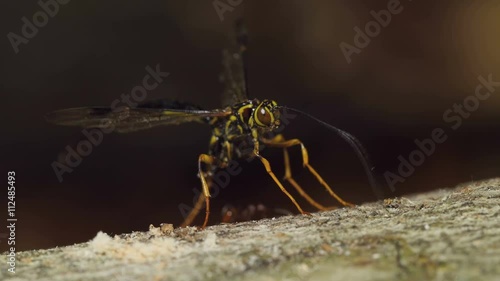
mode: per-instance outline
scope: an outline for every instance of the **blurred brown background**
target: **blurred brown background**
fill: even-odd
[[[226,46],[234,19],[244,17],[250,30],[249,85],[252,97],[274,99],[280,103],[306,111],[357,136],[370,152],[385,196],[398,196],[500,175],[500,88],[454,131],[442,118],[445,111],[474,93],[480,75],[500,82],[500,3],[495,1],[401,1],[402,12],[392,16],[390,23],[348,64],[338,45],[343,42],[353,45],[356,25],[362,29],[373,18],[369,11],[387,9],[387,1],[244,1],[220,19],[211,1],[70,1],[26,44],[21,44],[16,55],[6,35],[2,41],[0,72],[1,113],[0,168],[6,182],[6,171],[16,170],[17,250],[46,248],[90,240],[100,230],[113,234],[147,229],[149,224],[170,223],[179,224],[182,219],[177,204],[191,204],[194,189],[201,188],[196,174],[198,154],[206,152],[210,131],[200,123],[158,128],[136,133],[105,135],[102,143],[59,183],[50,165],[67,144],[74,147],[82,137],[80,128],[55,126],[45,122],[43,115],[51,110],[89,105],[106,105],[142,82],[147,65],[159,65],[171,75],[157,88],[148,94],[148,100],[167,97],[196,103],[206,108],[218,108],[222,86],[218,81],[221,49]],[[306,118],[297,118],[286,129],[285,136],[302,139],[309,149],[311,162],[342,198],[355,203],[376,200],[358,160],[348,145],[331,132]],[[213,200],[211,223],[217,223],[222,205],[229,203],[238,206],[258,203],[295,211],[293,206],[274,184],[259,162],[242,163],[243,171]],[[428,138],[436,127],[443,128],[449,137],[405,182],[396,184],[394,193],[389,189],[382,176],[386,170],[396,173],[400,155],[406,158],[416,147],[413,140]],[[40,8],[36,1],[11,1],[2,5],[0,34],[21,33],[22,17],[31,18]],[[299,150],[294,148],[291,155],[297,180],[317,199],[328,206],[336,204],[301,166]],[[279,176],[283,172],[281,151],[264,151]],[[1,197],[6,208],[6,188]],[[4,251],[6,240],[2,239],[0,246]],[[314,210],[301,200],[306,210]],[[5,222],[5,208],[0,219]]]

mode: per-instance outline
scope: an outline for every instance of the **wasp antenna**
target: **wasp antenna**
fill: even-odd
[[[304,112],[300,110],[284,106],[281,106],[281,108],[295,112],[299,114],[307,117],[315,121],[338,134],[341,138],[345,140],[353,149],[361,162],[366,173],[371,187],[374,193],[377,197],[377,199],[384,199],[383,191],[378,187],[377,182],[374,176],[373,172],[375,168],[372,164],[366,151],[364,147],[358,139],[352,135],[340,129],[317,118],[308,113]]]

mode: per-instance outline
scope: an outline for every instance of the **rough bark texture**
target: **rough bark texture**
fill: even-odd
[[[465,184],[456,188],[403,198],[389,199],[352,208],[346,208],[304,216],[299,215],[234,224],[212,226],[201,232],[193,227],[172,229],[170,225],[152,228],[147,232],[136,232],[113,237],[100,233],[90,242],[67,247],[18,253],[16,273],[11,274],[2,269],[0,276],[1,280],[189,280],[423,280],[500,280],[500,178],[481,182]]]

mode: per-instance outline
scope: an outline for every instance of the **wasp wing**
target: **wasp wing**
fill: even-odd
[[[237,20],[235,26],[236,36],[230,41],[234,42],[227,48],[222,51],[222,60],[223,70],[219,79],[224,83],[224,90],[222,98],[222,104],[224,107],[248,100],[246,69],[246,52],[248,39],[246,27],[241,20]]]
[[[209,121],[213,118],[226,116],[231,113],[230,109],[222,110],[198,110],[151,108],[142,108],[120,107],[113,110],[109,107],[81,107],[79,108],[72,108],[55,111],[50,113],[45,116],[48,121],[55,124],[69,126],[78,126],[86,128],[100,128],[115,131],[121,133],[131,132],[150,128],[163,125],[175,125],[187,122],[205,122]]]

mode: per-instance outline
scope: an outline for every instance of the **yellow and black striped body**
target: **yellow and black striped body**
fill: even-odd
[[[224,117],[214,117],[208,122],[212,127],[212,134],[209,145],[209,155],[213,156],[221,162],[222,166],[234,158],[250,158],[256,156],[253,154],[254,144],[254,140],[264,136],[266,132],[271,131],[279,126],[279,112],[275,110],[277,106],[276,102],[269,100],[261,101],[254,99],[235,104],[230,108],[231,114]]]

